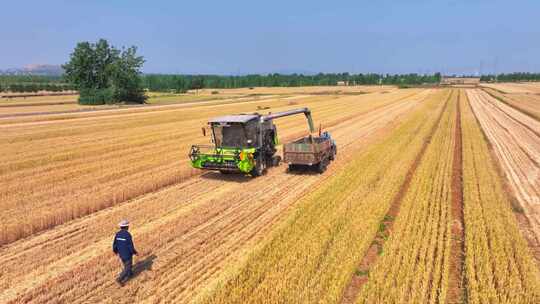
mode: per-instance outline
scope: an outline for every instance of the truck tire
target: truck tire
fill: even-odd
[[[326,159],[321,160],[317,165],[317,172],[321,174],[325,172],[326,171],[328,162],[327,159]]]
[[[337,155],[337,148],[338,147],[334,146],[331,151],[329,159],[332,161],[335,160],[335,156]]]

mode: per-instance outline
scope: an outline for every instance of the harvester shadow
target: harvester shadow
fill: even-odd
[[[131,278],[129,279],[133,279],[143,272],[146,271],[152,270],[152,268],[154,261],[157,257],[155,254],[151,254],[144,259],[136,263],[133,268],[133,274]]]
[[[245,183],[251,181],[253,178],[247,175],[242,174],[240,173],[236,173],[224,174],[217,172],[209,172],[203,175],[200,177],[204,179],[217,180],[231,182],[241,183]]]

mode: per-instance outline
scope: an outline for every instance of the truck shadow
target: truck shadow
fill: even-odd
[[[292,169],[287,168],[286,170],[286,174],[295,175],[320,175],[320,173],[316,171],[316,168],[308,166],[299,166]]]

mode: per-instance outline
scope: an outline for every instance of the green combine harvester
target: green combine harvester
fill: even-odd
[[[299,114],[304,114],[308,122],[310,133],[315,132],[310,110],[307,107],[293,110],[263,115],[257,113],[249,114],[229,115],[215,118],[209,121],[213,145],[192,145],[189,155],[192,166],[199,169],[219,171],[224,174],[236,172],[249,174],[255,177],[263,175],[269,166],[278,166],[281,160],[280,156],[275,155],[278,142],[277,131],[272,119]],[[206,135],[206,129],[203,127],[203,135]]]

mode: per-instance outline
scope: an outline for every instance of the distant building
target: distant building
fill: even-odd
[[[349,82],[347,81],[338,81],[337,84],[337,86],[348,86],[349,84]]]
[[[480,77],[453,77],[443,76],[441,79],[440,84],[443,85],[478,85],[480,82]]]

